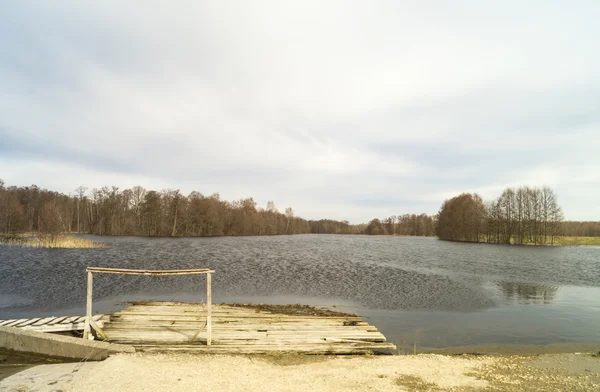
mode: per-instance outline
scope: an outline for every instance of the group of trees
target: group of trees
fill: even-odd
[[[435,229],[437,222],[435,216],[431,216],[424,214],[406,214],[404,215],[392,216],[382,220],[374,219],[370,221],[364,230],[364,234],[377,235],[392,235],[415,236],[435,236]]]
[[[0,181],[0,232],[7,235],[22,232],[40,232],[52,236],[67,232],[73,232],[103,235],[184,236],[235,236],[316,233],[339,234],[378,234],[433,235],[433,218],[425,215],[405,215],[386,219],[373,230],[373,224],[352,225],[347,221],[324,220],[311,221],[296,217],[291,207],[280,212],[270,200],[265,208],[258,207],[252,197],[231,202],[222,200],[217,193],[206,197],[197,191],[185,196],[178,190],[147,190],[139,186],[123,190],[113,186],[89,190],[81,186],[69,195],[50,191],[34,186],[23,187],[7,186]]]
[[[553,190],[547,187],[537,188],[521,187],[517,189],[507,188],[496,200],[485,202],[479,195],[465,193],[444,202],[438,214],[437,234],[440,239],[477,242],[528,244],[553,244],[556,236],[562,234],[564,226],[563,213],[557,202],[557,197]]]
[[[561,226],[562,235],[567,236],[595,237],[600,237],[600,222],[588,221],[564,221]]]
[[[147,190],[139,186],[121,191],[116,187],[105,187],[88,191],[82,186],[69,196],[32,186],[28,187],[7,187],[0,182],[0,226],[4,235],[19,232],[41,232],[51,234],[65,232],[75,232],[105,235],[186,236],[255,235],[310,233],[311,229],[308,221],[295,216],[292,208],[286,208],[283,213],[278,211],[273,202],[269,202],[266,208],[259,208],[251,197],[232,202],[222,200],[217,193],[207,197],[195,191],[186,197],[177,190],[165,190],[161,191]]]
[[[51,236],[66,232],[75,232],[105,235],[180,236],[226,236],[300,234],[304,233],[433,236],[449,240],[498,243],[537,244],[553,243],[556,235],[589,236],[600,236],[600,222],[563,222],[563,215],[554,192],[549,187],[537,188],[523,187],[516,189],[508,188],[496,200],[485,202],[476,194],[463,194],[445,201],[437,216],[408,214],[372,220],[367,224],[352,225],[347,221],[327,220],[306,220],[295,216],[292,207],[280,212],[271,201],[263,209],[251,198],[241,199],[233,202],[222,200],[218,194],[207,196],[195,191],[186,196],[178,190],[147,190],[139,186],[123,190],[113,186],[89,190],[81,186],[68,195],[39,188],[35,185],[24,187],[6,186],[0,179],[0,234],[8,235],[20,232],[41,232]]]

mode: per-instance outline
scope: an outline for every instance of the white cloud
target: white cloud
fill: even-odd
[[[436,212],[443,199],[460,192],[477,190],[494,197],[505,185],[547,184],[569,193],[564,206],[569,219],[595,219],[576,198],[600,191],[598,180],[592,169],[600,165],[594,146],[599,144],[600,57],[593,38],[600,33],[593,15],[598,6],[595,2],[568,5],[558,2],[467,2],[460,5],[440,1],[406,2],[288,2],[284,1],[162,2],[61,2],[50,4],[13,3],[0,18],[0,85],[0,135],[11,141],[0,153],[0,177],[14,184],[35,183],[65,192],[83,183],[93,188],[112,183],[125,188],[140,183],[158,189],[165,187],[221,193],[224,198],[254,197],[261,205],[272,199],[279,205],[291,205],[308,218],[323,216],[360,222],[373,217],[406,212]]]

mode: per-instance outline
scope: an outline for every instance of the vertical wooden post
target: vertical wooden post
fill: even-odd
[[[88,271],[87,288],[86,312],[86,316],[85,320],[83,336],[84,339],[93,339],[93,335],[90,335],[91,328],[92,312],[92,296],[93,278],[93,273]]]
[[[211,274],[210,272],[206,274],[207,292],[207,345],[210,347],[212,338],[212,299],[211,278]]]

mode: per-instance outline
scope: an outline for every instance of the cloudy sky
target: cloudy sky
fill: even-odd
[[[485,198],[496,197],[505,186],[548,185],[555,189],[568,220],[600,220],[600,23],[599,1],[432,1],[142,1],[40,1],[10,0],[2,2],[0,14],[0,177],[13,186],[33,184],[67,193],[82,184],[91,188],[114,184],[124,188],[139,184],[152,189],[179,188],[184,192],[220,193],[225,200],[253,196],[260,206],[272,199],[280,209],[291,205],[301,217],[347,219],[354,223],[401,213],[435,213],[444,199],[463,192],[478,192]]]

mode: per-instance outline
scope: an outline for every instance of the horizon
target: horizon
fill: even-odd
[[[280,211],[292,206],[297,215],[308,220],[331,219],[359,224],[399,214],[436,214],[445,200],[463,193],[477,193],[487,200],[498,197],[506,187],[547,185],[555,190],[567,221],[600,221],[600,206],[595,199],[600,190],[599,124],[600,60],[594,39],[600,32],[594,17],[600,9],[597,2],[489,2],[468,1],[461,6],[436,1],[410,2],[255,2],[144,4],[142,13],[135,2],[80,3],[67,0],[45,4],[10,3],[0,16],[0,82],[4,87],[0,99],[0,176],[8,185],[40,187],[69,194],[82,184],[90,189],[114,184],[122,190],[139,184],[149,190],[178,189],[187,196],[193,190],[230,201],[251,197],[263,208],[272,199]]]

